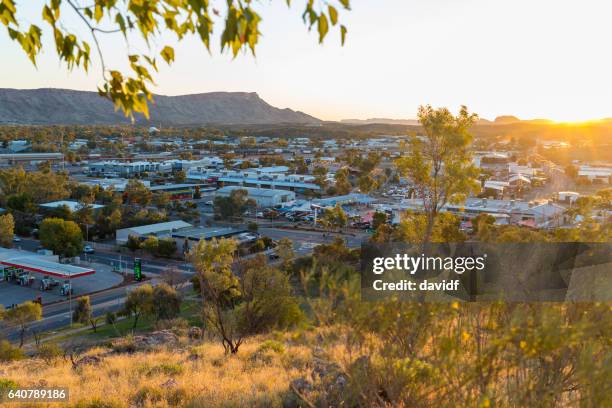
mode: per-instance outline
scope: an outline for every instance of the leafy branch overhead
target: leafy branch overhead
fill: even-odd
[[[148,103],[154,99],[149,87],[154,83],[152,72],[157,72],[157,57],[161,57],[170,66],[175,60],[175,50],[165,42],[162,34],[168,31],[175,34],[179,42],[189,35],[197,37],[209,53],[213,29],[217,22],[223,26],[219,37],[222,52],[229,50],[234,58],[242,51],[254,54],[260,35],[259,26],[261,19],[252,0],[233,0],[219,1],[222,10],[213,5],[214,1],[201,0],[50,0],[41,8],[41,22],[24,27],[18,20],[18,5],[16,0],[0,0],[0,21],[6,28],[9,37],[20,44],[23,50],[34,65],[42,49],[43,24],[47,24],[52,32],[57,55],[70,71],[76,67],[88,72],[94,49],[102,69],[103,83],[98,89],[100,95],[109,99],[128,116],[133,118],[135,111],[149,116]],[[302,17],[309,30],[317,28],[319,43],[323,41],[332,27],[338,27],[342,45],[345,40],[347,28],[339,22],[339,10],[350,10],[350,0],[306,0]],[[142,36],[147,46],[147,53],[127,54],[130,69],[128,73],[106,67],[100,35],[122,35],[128,44],[132,35]],[[69,20],[76,18],[86,27],[90,34],[86,39],[67,29]],[[291,0],[286,0],[287,5],[291,6]]]

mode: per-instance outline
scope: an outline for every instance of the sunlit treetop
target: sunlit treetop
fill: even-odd
[[[259,27],[261,18],[255,9],[263,4],[252,0],[77,0],[49,0],[41,6],[41,20],[26,27],[20,24],[17,15],[20,4],[15,0],[0,0],[0,22],[6,27],[8,36],[19,43],[33,64],[43,47],[41,39],[44,25],[50,26],[53,36],[57,55],[70,71],[76,68],[88,71],[92,58],[92,50],[99,60],[102,70],[103,84],[97,89],[100,95],[109,99],[130,118],[137,111],[148,117],[148,102],[154,98],[148,86],[154,83],[152,72],[157,72],[157,63],[159,56],[170,66],[175,60],[175,50],[164,40],[162,33],[173,32],[179,41],[189,36],[196,36],[209,52],[215,26],[220,23],[219,38],[222,52],[231,52],[234,57],[249,52],[254,55],[260,34]],[[347,31],[346,27],[339,23],[339,10],[350,10],[350,0],[302,0],[304,4],[303,20],[308,29],[316,29],[321,44],[332,27],[337,27],[343,45]],[[106,66],[102,47],[99,40],[101,35],[122,35],[127,43],[136,36],[141,36],[147,46],[147,53],[126,54],[130,68],[130,72],[121,72]],[[75,17],[86,27],[90,34],[85,39],[66,28]],[[292,5],[291,0],[285,0],[288,6]]]

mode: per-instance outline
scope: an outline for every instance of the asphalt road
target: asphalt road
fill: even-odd
[[[71,321],[71,311],[75,304],[74,300],[68,300],[60,303],[51,304],[43,307],[43,319],[29,325],[26,335],[29,339],[34,332],[50,332],[59,328],[69,325]],[[94,316],[102,316],[110,311],[117,311],[122,308],[128,287],[120,287],[89,295]],[[9,327],[0,323],[0,330],[5,338],[11,341],[15,341],[19,340],[19,329],[14,327]]]
[[[315,246],[324,243],[330,243],[337,234],[325,234],[320,232],[273,228],[261,228],[258,232],[273,239],[290,238],[294,243],[294,247],[297,254],[302,256],[311,253]],[[27,336],[31,336],[33,332],[49,332],[70,324],[71,318],[71,312],[74,302],[66,301],[43,306],[43,319],[30,325]],[[102,316],[110,311],[117,311],[121,309],[128,290],[132,289],[135,285],[113,288],[97,293],[91,294],[90,299],[94,316]],[[142,259],[142,270],[145,275],[155,276],[172,264],[176,267],[180,274],[180,278],[187,279],[194,273],[193,265],[166,260],[156,260]],[[92,261],[106,264],[111,266],[121,262],[123,267],[129,272],[133,269],[134,257],[107,252],[98,252],[92,255],[87,255]],[[19,328],[8,327],[0,322],[0,332],[4,338],[14,341],[19,339]],[[23,239],[15,245],[21,249],[35,251],[40,245],[39,240]],[[366,234],[358,234],[357,236],[341,235],[346,241],[349,247],[359,247]]]

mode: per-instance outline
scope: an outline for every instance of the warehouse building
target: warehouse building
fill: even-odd
[[[162,237],[170,237],[176,231],[187,228],[191,228],[193,226],[186,222],[180,220],[167,222],[120,229],[116,231],[116,245],[123,245],[127,243],[129,236],[134,236],[142,240],[149,236]]]
[[[227,186],[217,190],[216,195],[222,197],[228,197],[234,190],[246,190],[248,194],[248,198],[254,200],[258,207],[264,208],[277,207],[283,207],[295,204],[296,196],[294,192],[285,190],[267,189],[250,187],[236,186]]]

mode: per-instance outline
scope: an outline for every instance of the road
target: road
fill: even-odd
[[[296,254],[300,256],[304,256],[310,254],[315,246],[327,243],[331,243],[337,235],[345,239],[346,243],[349,248],[355,248],[360,246],[362,241],[366,239],[367,234],[363,233],[357,233],[356,236],[333,233],[324,233],[316,231],[309,231],[294,229],[268,228],[260,228],[258,232],[275,240],[279,240],[283,238],[288,238],[293,241]]]
[[[27,336],[31,336],[35,332],[49,332],[65,326],[69,325],[71,321],[71,311],[74,306],[74,301],[62,301],[64,302],[47,305],[43,307],[43,319],[31,324],[28,329]],[[90,299],[94,316],[102,316],[110,311],[119,311],[123,305],[127,289],[127,287],[114,288],[98,293],[91,294]],[[19,329],[14,327],[0,326],[4,337],[11,341],[17,341],[19,338]]]
[[[354,248],[359,246],[366,235],[360,232],[357,236],[334,234],[325,234],[321,232],[274,228],[260,228],[259,233],[275,240],[289,237],[294,243],[295,252],[299,256],[309,255],[316,245],[331,242],[335,236],[342,236],[346,241],[349,247]],[[71,320],[71,312],[74,302],[65,301],[43,306],[43,319],[32,324],[29,329],[28,336],[35,332],[48,332],[69,325]],[[110,311],[119,311],[122,307],[128,290],[134,288],[134,285],[113,288],[89,295],[94,316],[102,316]],[[155,277],[170,265],[174,265],[179,273],[179,279],[186,280],[195,272],[191,264],[167,260],[158,260],[142,259],[142,269],[144,274]],[[116,253],[99,251],[95,254],[87,255],[92,261],[113,266],[120,262],[127,272],[132,270],[134,258],[130,256],[126,257]],[[38,240],[23,239],[15,245],[22,249],[34,251],[41,246]],[[0,330],[11,341],[19,340],[19,330],[15,328],[10,328],[0,324]]]

